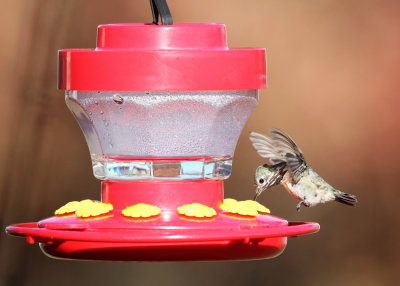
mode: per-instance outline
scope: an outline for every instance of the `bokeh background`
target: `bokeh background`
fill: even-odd
[[[56,208],[68,201],[87,198],[98,199],[100,195],[100,184],[93,176],[87,147],[80,129],[65,105],[63,92],[57,90],[57,50],[63,48],[90,48],[95,46],[96,28],[99,24],[129,22],[152,22],[148,0],[0,0],[1,43],[0,48],[0,223],[0,285],[162,285],[336,285],[398,285],[397,273],[400,268],[399,226],[400,122],[400,2],[395,0],[201,0],[168,0],[175,22],[214,22],[227,24],[229,47],[266,47],[268,59],[268,89],[260,91],[260,103],[243,131],[236,150],[232,176],[225,184],[225,196],[244,200],[253,195],[253,171],[263,161],[252,148],[248,139],[248,131],[268,132],[269,127],[274,126],[287,131],[297,142],[304,152],[308,163],[335,187],[356,195],[360,202],[355,208],[333,203],[295,212],[296,201],[279,185],[261,196],[261,202],[272,209],[273,214],[292,220],[316,221],[321,224],[320,233],[289,239],[285,252],[277,258],[269,260],[235,262],[151,263],[90,262],[53,260],[43,255],[37,246],[27,245],[23,239],[8,236],[3,232],[6,225],[19,222],[36,221],[51,215]]]

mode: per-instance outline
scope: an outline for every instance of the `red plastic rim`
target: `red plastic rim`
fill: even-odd
[[[24,223],[7,226],[6,230],[9,234],[19,236],[24,236],[28,238],[28,242],[45,242],[65,240],[74,241],[122,243],[155,243],[172,242],[176,243],[218,241],[231,241],[247,239],[252,240],[279,237],[283,237],[296,236],[313,233],[319,231],[319,224],[311,222],[291,222],[288,225],[270,228],[266,225],[258,229],[248,228],[219,232],[214,229],[207,231],[200,229],[190,231],[179,229],[167,229],[161,230],[151,229],[134,230],[124,229],[90,229],[86,231],[56,230],[39,227],[37,223]]]
[[[319,228],[318,223],[289,223],[283,219],[269,215],[245,216],[222,211],[219,206],[223,200],[223,181],[204,180],[184,181],[102,181],[102,201],[113,204],[114,208],[111,212],[95,217],[83,218],[68,214],[49,218],[36,223],[21,224],[8,226],[6,230],[9,234],[26,237],[29,244],[40,242],[41,249],[48,255],[59,258],[99,260],[153,261],[223,260],[252,259],[270,258],[278,255],[285,249],[287,237],[316,232]],[[141,202],[159,206],[162,211],[159,215],[146,218],[133,218],[124,216],[121,211],[128,206]],[[177,206],[194,202],[201,203],[214,208],[218,214],[212,217],[199,218],[182,215],[177,212]]]
[[[9,234],[26,237],[28,243],[32,244],[38,242],[42,250],[45,254],[54,258],[81,259],[89,260],[134,261],[186,261],[262,259],[275,257],[282,253],[287,243],[287,236],[296,236],[318,231],[319,227],[318,223],[305,223],[301,222],[270,228],[266,225],[258,228],[239,228],[232,231],[211,229],[207,231],[203,229],[191,230],[174,229],[152,230],[107,229],[67,230],[57,230],[38,227],[38,223],[28,223],[8,226],[6,230]]]
[[[59,88],[65,90],[99,90],[122,91],[172,91],[195,90],[237,90],[266,88],[266,78],[265,49],[248,48],[244,49],[229,49],[226,44],[226,37],[225,26],[220,24],[194,23],[176,23],[168,26],[144,24],[115,24],[99,26],[97,48],[93,50],[89,49],[68,49],[59,51]]]

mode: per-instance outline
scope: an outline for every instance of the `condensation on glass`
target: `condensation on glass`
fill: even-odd
[[[258,90],[240,90],[238,91],[214,91],[150,92],[128,91],[121,92],[105,91],[66,91],[66,102],[82,129],[88,144],[91,155],[94,175],[99,179],[133,180],[138,179],[226,179],[231,175],[232,159],[238,138],[244,125],[258,102]]]

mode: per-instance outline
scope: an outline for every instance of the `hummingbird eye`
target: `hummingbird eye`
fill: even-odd
[[[264,179],[260,178],[259,181],[260,184],[263,184],[264,183]]]

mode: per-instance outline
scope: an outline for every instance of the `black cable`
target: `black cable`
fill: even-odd
[[[158,23],[159,16],[160,16],[162,25],[172,25],[173,23],[172,17],[167,3],[166,0],[150,0],[153,18],[153,24],[157,25]]]

